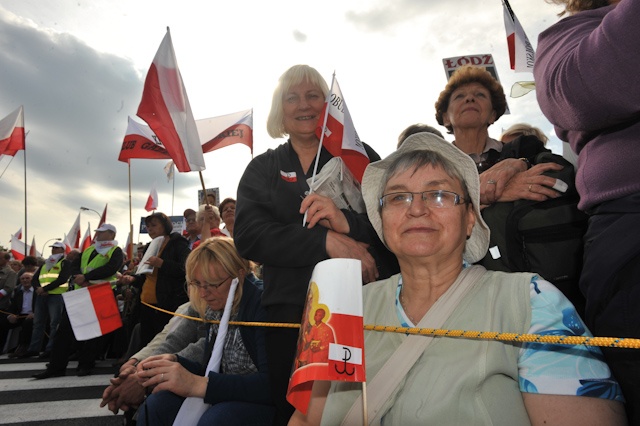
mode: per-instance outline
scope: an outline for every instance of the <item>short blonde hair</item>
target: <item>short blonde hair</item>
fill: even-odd
[[[197,271],[207,281],[212,281],[210,269],[212,266],[216,267],[221,267],[229,276],[240,279],[234,297],[232,309],[232,313],[237,313],[242,295],[242,288],[245,276],[251,272],[251,267],[249,261],[241,257],[236,250],[233,239],[225,237],[213,237],[204,241],[195,249],[190,253],[186,261],[186,279],[188,283],[192,281]],[[191,305],[203,318],[207,309],[207,302],[199,296],[197,288],[193,286],[189,286],[189,298]]]
[[[502,134],[499,139],[504,142],[502,138],[509,136],[514,137],[514,138],[522,135],[527,136],[534,136],[541,141],[546,145],[548,138],[541,129],[538,128],[525,123],[516,123],[505,130]]]
[[[307,65],[294,65],[282,74],[274,91],[273,95],[271,108],[267,120],[267,132],[273,139],[283,137],[288,134],[284,126],[284,115],[283,98],[286,93],[294,86],[304,82],[308,82],[318,87],[325,98],[330,90],[326,82],[319,72],[314,68]]]

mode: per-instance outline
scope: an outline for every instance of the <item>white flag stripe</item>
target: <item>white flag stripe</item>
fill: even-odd
[[[148,125],[133,120],[129,115],[128,120],[128,125],[126,135],[138,135],[142,136],[151,141],[164,148],[164,146],[157,136],[155,134]]]
[[[24,128],[23,107],[21,106],[0,121],[0,140],[6,139],[10,137],[16,127],[20,127]]]
[[[77,341],[84,341],[102,335],[100,326],[88,288],[80,289],[63,293],[64,303]]]
[[[363,316],[362,298],[360,289],[353,286],[344,285],[345,283],[356,282],[361,279],[361,264],[360,260],[352,259],[340,259],[329,259],[319,263],[315,268],[312,275],[311,280],[317,283],[321,283],[321,289],[320,300],[331,308],[331,313],[359,316]],[[330,268],[325,267],[321,268],[317,267],[320,263],[325,264],[332,264]],[[341,271],[340,275],[335,273],[336,270]]]
[[[330,343],[329,348],[329,352],[328,359],[331,360],[341,362],[345,362],[345,351],[349,354],[349,358],[346,362],[350,364],[358,365],[362,365],[362,348],[359,348],[345,345]]]
[[[196,125],[201,143],[203,144],[209,141],[230,127],[236,124],[244,124],[253,129],[252,109],[247,110],[241,111],[221,116],[204,119],[196,120]]]

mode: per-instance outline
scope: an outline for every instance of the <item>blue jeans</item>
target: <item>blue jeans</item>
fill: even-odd
[[[271,426],[275,412],[275,406],[239,401],[232,401],[228,402],[221,402],[211,406],[202,416],[198,422],[198,426],[211,425],[240,426]],[[143,405],[139,407],[137,416],[137,425],[141,426],[154,425],[172,425],[185,398],[176,395],[168,391],[161,391],[148,397]]]
[[[44,335],[47,315],[49,319],[50,331],[49,339],[45,350],[50,352],[53,344],[53,340],[59,324],[62,311],[64,304],[63,298],[61,294],[48,294],[50,295],[37,297],[34,315],[34,323],[32,335],[28,351],[39,352],[41,348]]]

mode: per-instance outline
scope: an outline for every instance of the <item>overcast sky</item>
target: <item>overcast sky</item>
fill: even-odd
[[[169,25],[179,65],[196,120],[254,108],[254,152],[255,156],[283,142],[269,138],[264,127],[277,77],[294,64],[305,63],[315,67],[330,82],[334,70],[360,137],[384,157],[394,150],[398,134],[408,125],[419,122],[435,125],[434,104],[447,79],[441,62],[444,57],[492,53],[507,96],[514,82],[533,80],[532,73],[516,73],[509,69],[501,0],[329,0],[313,3],[298,1],[237,1],[59,0],[54,1],[0,0],[0,119],[22,105],[25,111],[28,231],[28,244],[34,235],[39,252],[48,239],[60,237],[71,228],[81,205],[101,212],[108,202],[108,220],[118,228],[117,240],[124,245],[129,229],[129,168],[117,160],[129,116],[135,116],[147,71]],[[163,171],[166,160],[131,160],[132,211],[135,241],[149,241],[146,235],[138,236],[139,218],[147,214],[143,208],[154,182],[159,193],[159,211],[180,216],[186,207],[197,207],[198,173],[176,174],[175,182],[168,182]],[[8,246],[10,235],[25,226],[24,151],[14,157],[0,157],[0,245]],[[203,172],[206,187],[220,187],[221,198],[236,196],[237,184],[251,157],[248,147],[235,145],[205,155],[207,170]],[[489,128],[494,138],[512,124],[525,121],[540,127],[551,139],[551,149],[561,153],[560,144],[531,94],[508,101],[511,112]],[[535,48],[538,34],[556,21],[559,7],[540,0],[511,0],[511,5]],[[82,234],[90,221],[92,232],[97,225],[98,215],[90,211],[81,213]]]

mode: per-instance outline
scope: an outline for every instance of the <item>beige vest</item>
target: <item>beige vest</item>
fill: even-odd
[[[517,363],[520,345],[490,341],[449,338],[436,338],[402,381],[396,391],[383,407],[382,425],[528,425],[529,421],[519,388]],[[463,298],[458,307],[444,324],[443,328],[469,330],[526,333],[530,327],[531,315],[529,291],[532,274],[526,273],[511,274],[488,271],[478,284]],[[399,274],[388,279],[364,287],[364,324],[400,326],[395,307],[395,297]],[[405,334],[365,331],[365,359],[368,382],[373,378],[385,362],[406,337]],[[361,384],[333,382],[323,414],[322,425],[338,425],[361,391]]]

